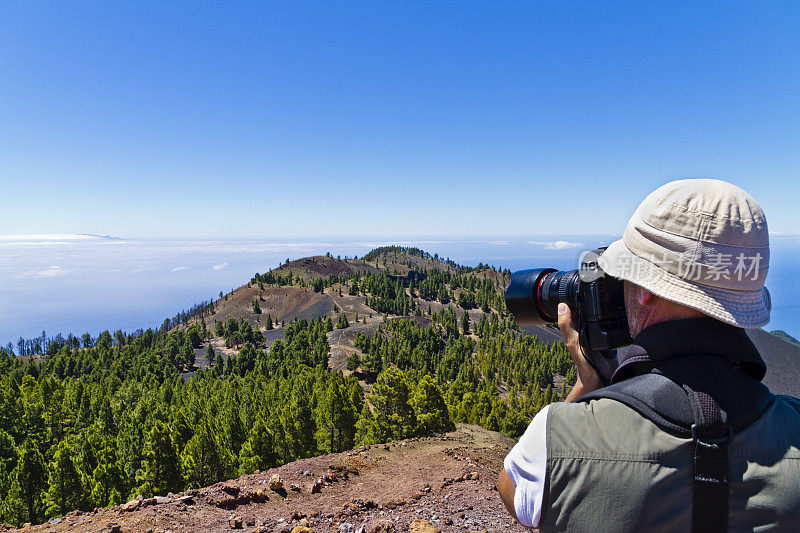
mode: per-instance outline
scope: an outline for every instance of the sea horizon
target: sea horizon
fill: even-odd
[[[94,337],[104,330],[132,332],[138,329],[156,328],[169,318],[199,302],[212,299],[248,282],[256,272],[263,273],[286,260],[329,253],[335,256],[360,257],[378,246],[395,245],[415,247],[466,266],[483,264],[515,270],[534,267],[575,268],[581,252],[611,243],[620,235],[509,235],[466,237],[411,237],[271,238],[127,238],[105,235],[75,234],[35,234],[31,235],[0,235],[0,347],[10,342],[15,346],[18,339],[39,337],[43,330],[48,336],[89,333]],[[800,259],[800,236],[772,234],[770,270],[767,280],[773,303],[772,320],[764,329],[768,331],[780,329],[795,337],[800,336],[800,286],[793,270]]]

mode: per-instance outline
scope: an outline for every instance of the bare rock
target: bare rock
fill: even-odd
[[[225,492],[216,492],[211,494],[208,500],[210,504],[223,509],[231,509],[235,508],[238,504],[237,499],[231,495]]]
[[[441,533],[441,529],[434,524],[426,520],[420,519],[415,519],[410,522],[409,527],[409,533]]]
[[[311,493],[320,493],[321,489],[324,484],[324,482],[322,478],[318,478],[314,483],[311,490]]]
[[[240,493],[240,488],[234,485],[228,484],[226,484],[222,486],[222,490],[227,493],[233,495],[231,496],[236,496]]]
[[[242,529],[242,518],[238,516],[232,515],[229,518],[229,525],[231,529]]]
[[[125,512],[130,512],[134,511],[140,507],[142,500],[134,499],[120,506],[120,511]]]
[[[384,508],[392,509],[403,506],[406,504],[406,500],[390,500],[383,504]]]
[[[367,528],[367,533],[391,533],[395,532],[395,528],[393,522],[389,520],[381,520],[370,524]]]
[[[282,523],[278,523],[274,528],[272,533],[291,533],[292,529],[292,526],[288,523],[284,522]]]
[[[193,496],[186,494],[188,495],[181,496],[175,499],[176,502],[182,503],[188,506],[196,504]]]
[[[341,533],[354,533],[355,529],[353,525],[353,524],[345,522],[345,523],[340,524],[339,527],[338,532]]]
[[[269,500],[268,494],[263,490],[255,490],[251,495],[251,500],[256,503],[262,503]]]
[[[269,486],[270,490],[277,492],[283,489],[283,482],[278,474],[275,474],[270,477]]]
[[[310,528],[306,526],[297,526],[292,529],[291,533],[313,533],[313,529]]]

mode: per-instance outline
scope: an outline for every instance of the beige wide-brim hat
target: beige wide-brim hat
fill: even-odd
[[[765,215],[755,200],[742,189],[724,181],[709,179],[691,179],[670,182],[648,195],[632,216],[621,239],[612,243],[598,259],[598,264],[606,274],[634,283],[663,298],[698,310],[725,323],[744,328],[762,327],[769,322],[771,306],[770,295],[764,284],[769,264],[769,236]]]

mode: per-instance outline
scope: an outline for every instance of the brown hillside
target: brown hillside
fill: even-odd
[[[322,277],[323,278],[333,275],[346,275],[370,271],[375,272],[379,270],[361,260],[347,259],[338,259],[333,257],[323,256],[311,256],[286,263],[277,268],[272,270],[275,274],[281,275],[285,275],[291,272],[293,276],[299,276],[307,280],[311,280]]]

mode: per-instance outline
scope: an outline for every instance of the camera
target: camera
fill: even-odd
[[[602,247],[581,255],[578,270],[564,271],[548,268],[522,270],[512,274],[510,284],[505,294],[506,306],[519,325],[541,325],[557,322],[557,306],[562,302],[569,306],[579,334],[579,343],[587,359],[606,383],[616,367],[616,348],[632,344],[624,301],[623,281],[606,275],[596,261],[606,248]]]

